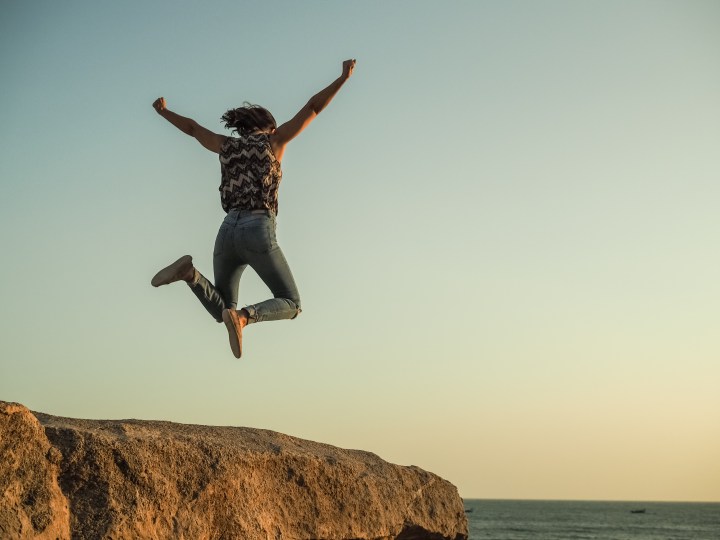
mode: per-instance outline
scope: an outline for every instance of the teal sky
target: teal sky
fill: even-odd
[[[266,428],[339,446],[369,450],[394,463],[419,465],[454,482],[463,497],[720,501],[720,253],[720,2],[680,1],[408,2],[4,2],[0,28],[0,295],[0,398],[51,414],[91,418],[134,418]],[[155,114],[151,102],[164,95],[170,108],[221,134],[220,115],[247,100],[267,106],[282,123],[340,73],[342,59],[358,60],[355,75],[309,129],[291,143],[284,158],[278,236],[301,290],[304,312],[296,321],[259,324],[246,330],[243,360],[232,358],[225,329],[213,321],[183,284],[154,289],[148,283],[158,269],[189,252],[202,272],[211,277],[212,244],[221,219],[218,158]],[[241,304],[257,302],[269,296],[262,282],[248,270],[241,285]]]

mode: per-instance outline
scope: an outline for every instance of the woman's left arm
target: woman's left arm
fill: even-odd
[[[304,130],[331,101],[352,74],[356,63],[356,59],[351,59],[343,62],[341,76],[325,88],[313,96],[301,110],[290,120],[277,128],[271,138],[274,152],[277,158],[281,160],[287,144]]]
[[[167,109],[165,99],[161,96],[152,105],[158,113],[176,127],[184,133],[195,138],[200,144],[212,152],[219,153],[222,145],[226,138],[225,136],[214,133],[198,124],[197,122],[189,118],[184,117]]]

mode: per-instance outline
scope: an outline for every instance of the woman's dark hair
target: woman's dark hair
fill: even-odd
[[[277,127],[276,121],[270,112],[261,106],[244,102],[242,107],[228,110],[220,119],[225,122],[225,127],[231,129],[240,134],[247,134],[257,130],[266,131]]]

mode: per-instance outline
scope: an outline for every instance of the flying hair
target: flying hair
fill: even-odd
[[[231,129],[241,135],[245,135],[257,131],[265,131],[277,128],[276,121],[270,112],[262,106],[245,102],[242,107],[231,109],[225,112],[221,118],[225,124],[225,128]]]

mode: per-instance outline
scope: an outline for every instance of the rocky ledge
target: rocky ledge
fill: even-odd
[[[346,450],[261,429],[188,425],[167,422],[130,420],[104,421],[72,419],[31,412],[24,405],[0,402],[0,538],[79,539],[187,539],[296,540],[316,539],[391,540],[467,540],[467,523],[461,498],[453,484],[419,468],[393,465],[366,451]]]

